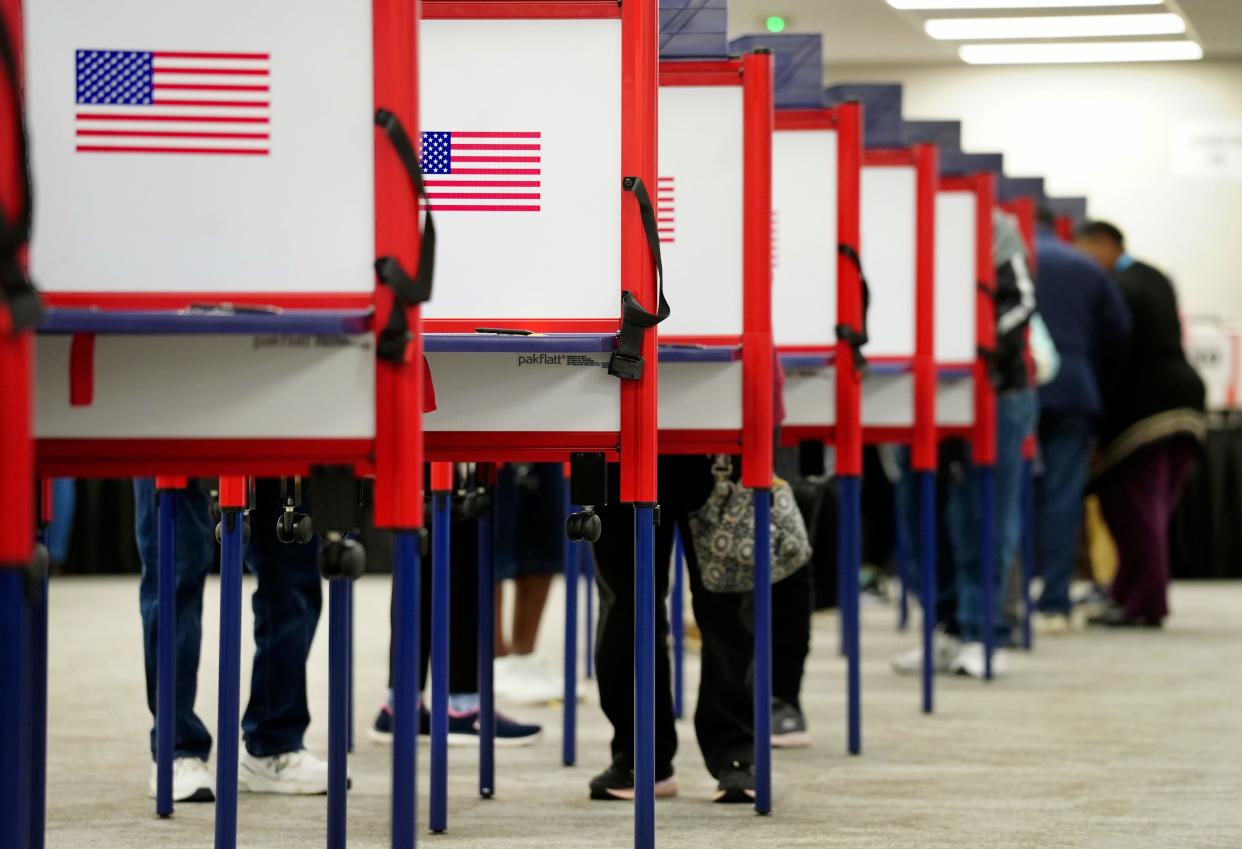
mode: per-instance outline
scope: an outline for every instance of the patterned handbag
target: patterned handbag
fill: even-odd
[[[711,591],[725,593],[753,592],[755,581],[754,541],[755,517],[753,493],[732,480],[732,464],[728,455],[718,455],[712,469],[717,482],[705,505],[689,515],[692,538],[704,587]],[[790,485],[782,479],[774,477],[772,490],[771,533],[772,544],[771,581],[775,583],[794,573],[809,561],[812,553],[807,530]]]

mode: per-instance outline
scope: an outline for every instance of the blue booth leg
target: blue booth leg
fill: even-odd
[[[672,641],[673,698],[674,714],[678,720],[684,716],[684,644],[685,628],[684,611],[685,575],[684,552],[680,531],[674,529],[674,558],[669,619]]]
[[[574,766],[576,759],[577,656],[577,642],[579,577],[577,551],[581,543],[572,542],[566,537],[562,543],[565,585],[565,628],[563,670],[563,734],[562,761],[564,766]],[[567,500],[565,513],[570,512]]]
[[[908,630],[909,622],[910,551],[910,543],[907,533],[903,512],[899,504],[896,511],[895,534],[895,570],[899,585],[898,616],[898,630],[903,632]]]
[[[479,571],[478,594],[478,681],[480,701],[480,721],[479,793],[482,798],[491,798],[495,791],[495,774],[494,765],[495,743],[494,661],[495,647],[495,605],[496,593],[493,524],[492,513],[486,512],[478,519],[478,559]]]
[[[585,591],[584,654],[584,674],[586,679],[590,680],[594,679],[594,630],[595,608],[594,566],[593,553],[590,546],[577,546],[581,573],[584,579]]]
[[[347,644],[346,661],[347,665],[346,688],[347,693],[346,700],[346,749],[349,754],[354,751],[355,719],[354,680],[355,664],[354,639],[355,635],[354,620],[354,597],[352,584],[349,585],[348,595],[346,636]]]
[[[30,722],[28,677],[31,672],[28,662],[29,605],[26,596],[27,573],[25,564],[7,564],[0,564],[0,846],[26,847],[29,843],[30,833],[29,771],[30,763]]]
[[[996,574],[997,566],[995,552],[995,497],[994,466],[984,465],[977,468],[979,485],[980,511],[980,614],[979,619],[985,662],[985,682],[993,678],[992,664],[995,647],[995,611]]]
[[[173,815],[172,778],[175,740],[174,736],[176,705],[175,683],[176,671],[176,590],[175,586],[176,500],[172,491],[159,490],[157,494],[158,506],[158,589],[156,735],[156,814],[162,818]]]
[[[934,645],[937,604],[936,557],[936,478],[933,472],[921,471],[916,473],[919,487],[919,530],[920,538],[918,552],[921,592],[923,647],[922,680],[922,709],[926,714],[934,711]]]
[[[416,828],[416,771],[419,712],[419,617],[421,570],[420,537],[417,531],[398,531],[395,536],[393,587],[393,705],[394,713],[391,844],[393,849],[414,849]]]
[[[842,624],[842,640],[847,662],[847,752],[857,755],[861,753],[860,611],[859,607],[861,558],[861,484],[858,476],[840,476],[838,480],[838,543],[839,607]]]
[[[430,754],[430,802],[429,823],[432,833],[443,833],[447,827],[447,753],[449,693],[450,560],[450,494],[436,491],[433,495],[433,545],[432,584],[431,661]]]
[[[345,849],[347,838],[347,762],[349,646],[349,609],[351,602],[351,585],[348,580],[329,581],[329,646],[328,772],[327,825],[327,849]]]
[[[215,821],[215,849],[235,849],[237,833],[237,798],[239,743],[239,700],[241,661],[242,573],[243,563],[243,511],[226,507],[221,518],[222,529],[220,569],[220,618],[218,720],[216,740],[217,763]]]
[[[767,489],[755,489],[753,493],[755,518],[754,541],[755,563],[754,586],[754,747],[756,791],[755,810],[760,814],[769,814],[772,807],[771,771],[772,633],[771,546],[771,491]]]
[[[45,838],[46,804],[47,710],[48,678],[48,628],[49,582],[47,570],[40,570],[40,574],[33,576],[38,584],[33,588],[36,594],[30,609],[31,659],[30,676],[31,731],[30,750],[30,785],[29,794],[30,816],[30,849],[43,849]]]
[[[1024,649],[1031,650],[1033,646],[1032,617],[1034,604],[1031,595],[1031,585],[1034,576],[1035,560],[1035,543],[1034,539],[1035,517],[1034,480],[1033,462],[1025,461],[1023,468],[1022,495],[1022,513],[1023,517],[1022,538],[1023,555],[1022,560],[1022,636]]]
[[[634,839],[635,849],[654,849],[655,837],[654,805],[655,773],[655,656],[656,617],[654,511],[652,506],[635,506],[635,551],[634,728],[634,776],[635,780]]]

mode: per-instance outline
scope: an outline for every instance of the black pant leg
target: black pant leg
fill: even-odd
[[[805,662],[810,650],[811,622],[815,604],[815,589],[812,570],[809,564],[772,586],[772,695],[800,710],[800,694]],[[820,544],[834,544],[836,540],[824,540]]]
[[[600,540],[594,544],[599,601],[596,647],[596,674],[602,709],[614,729],[611,750],[614,761],[632,767],[634,746],[633,729],[634,565],[634,510],[632,506],[619,504],[617,481],[619,470],[613,465],[609,472],[612,483],[611,504],[597,509],[604,527]],[[678,744],[672,703],[671,667],[667,644],[669,630],[666,605],[656,603],[656,765],[658,774],[671,766]],[[672,524],[667,515],[656,531],[656,589],[658,601],[667,597],[669,585],[669,560],[672,550]]]

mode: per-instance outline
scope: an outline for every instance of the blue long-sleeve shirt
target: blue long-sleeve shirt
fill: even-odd
[[[1121,346],[1129,336],[1132,323],[1130,313],[1118,288],[1089,257],[1058,239],[1050,230],[1042,229],[1037,237],[1037,268],[1036,291],[1040,312],[1060,355],[1061,366],[1056,378],[1040,389],[1041,411],[1097,416],[1101,411],[1101,396],[1097,376],[1101,353]]]

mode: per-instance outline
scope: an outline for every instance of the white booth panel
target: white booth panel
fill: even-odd
[[[659,89],[659,141],[661,250],[666,278],[675,282],[675,308],[660,328],[661,335],[741,334],[743,327],[743,94],[741,86],[672,86]]]
[[[437,410],[424,415],[423,425],[426,432],[460,432],[483,431],[529,432],[620,431],[619,382],[607,373],[608,354],[501,353],[427,353],[436,395]]]
[[[27,97],[36,203],[31,250],[32,275],[46,292],[370,292],[374,287],[374,149],[371,3],[336,0],[217,0],[211,3],[178,3],[165,0],[40,0],[25,4]]]
[[[865,427],[912,427],[914,420],[914,381],[913,374],[871,374],[866,377],[862,386],[862,422]]]
[[[725,363],[664,363],[660,365],[659,386],[658,427],[667,430],[734,430],[742,428],[742,362]]]
[[[967,377],[949,380],[941,379],[936,387],[936,421],[939,426],[950,427],[972,426],[975,422],[974,399],[974,380]]]
[[[787,371],[785,377],[784,399],[786,412],[785,426],[824,426],[835,424],[835,371],[831,369]]]
[[[862,168],[861,187],[861,257],[871,296],[867,325],[869,340],[866,350],[867,356],[912,356],[915,350],[915,314],[917,226],[917,173],[913,166],[871,166]]]
[[[615,318],[620,314],[621,130],[621,26],[618,20],[428,20],[421,23],[423,161],[438,237],[435,297],[423,308],[424,317],[553,318]]]
[[[1210,410],[1227,409],[1232,382],[1236,380],[1233,349],[1234,342],[1231,332],[1219,322],[1211,319],[1192,318],[1185,321],[1184,340],[1187,357],[1203,379],[1207,392],[1207,405]]]
[[[829,346],[834,345],[837,307],[838,172],[836,131],[776,131],[773,138],[773,331],[776,345]]]
[[[935,284],[935,359],[939,362],[958,363],[974,361],[976,355],[976,295],[979,278],[976,252],[977,244],[976,197],[973,193],[961,191],[939,191],[936,197]]]
[[[371,334],[356,336],[259,335],[97,336],[94,343],[94,401],[88,406],[69,405],[71,336],[37,336],[35,433],[38,438],[172,438],[199,439],[236,438],[374,438],[374,352]]]

